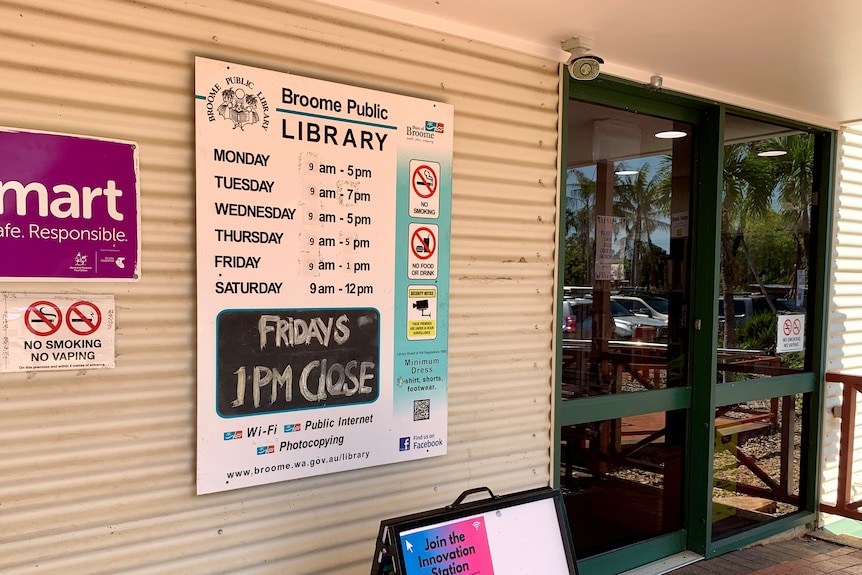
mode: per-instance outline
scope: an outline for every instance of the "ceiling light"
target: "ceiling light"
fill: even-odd
[[[782,150],[767,150],[758,153],[757,155],[760,157],[776,157],[786,155],[788,151]]]
[[[676,139],[681,138],[687,136],[687,133],[683,131],[671,130],[667,131],[657,132],[654,137],[661,139]]]
[[[640,172],[636,170],[620,170],[615,172],[615,175],[623,176],[636,175]]]

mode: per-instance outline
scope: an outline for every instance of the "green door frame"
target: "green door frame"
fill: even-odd
[[[696,461],[690,457],[686,463],[686,511],[683,530],[597,556],[578,561],[583,575],[602,575],[620,572],[688,549],[709,558],[814,520],[819,500],[819,475],[821,420],[828,304],[826,290],[831,249],[831,219],[835,132],[733,108],[709,101],[666,91],[649,91],[644,85],[604,76],[590,82],[573,81],[562,71],[568,81],[563,85],[562,126],[568,125],[568,100],[574,99],[690,123],[695,126],[695,188],[691,210],[691,285],[715,287],[711,290],[691,290],[687,321],[692,322],[688,379],[709,377],[709,384],[648,392],[562,401],[562,350],[557,346],[553,468],[559,469],[561,426],[651,411],[690,408],[689,445],[703,446]],[[817,161],[812,219],[812,249],[809,273],[809,318],[814,318],[809,328],[810,363],[804,373],[770,378],[768,382],[752,386],[716,385],[719,248],[724,116],[728,111],[809,131],[815,135]],[[796,393],[805,393],[803,441],[808,455],[801,467],[800,511],[716,543],[711,540],[712,471],[715,407],[729,403]],[[564,215],[561,209],[559,246],[565,245]],[[560,188],[562,195],[566,179],[566,163],[561,161]],[[562,315],[563,281],[559,285],[557,318]],[[558,258],[558,277],[563,277],[563,258]],[[563,159],[569,142],[561,141]],[[555,474],[555,487],[559,487],[559,474]]]

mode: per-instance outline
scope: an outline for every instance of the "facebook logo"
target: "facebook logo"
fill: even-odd
[[[399,451],[406,451],[410,450],[410,437],[403,437],[399,439]]]

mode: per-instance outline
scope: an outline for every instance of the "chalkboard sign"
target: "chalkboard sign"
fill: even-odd
[[[379,362],[380,348],[379,313],[375,309],[350,308],[346,309],[291,309],[227,310],[220,313],[217,319],[217,411],[222,418],[373,402],[379,395]]]
[[[485,487],[464,492],[452,505],[439,509],[381,521],[370,575],[511,575],[562,574],[579,575],[561,491],[544,488],[496,497]],[[466,495],[487,490],[492,498],[461,504]]]

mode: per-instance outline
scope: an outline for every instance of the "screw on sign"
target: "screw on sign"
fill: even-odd
[[[422,165],[415,169],[412,178],[412,186],[417,195],[425,199],[430,198],[436,192],[438,179],[434,171],[428,165]]]
[[[57,305],[49,301],[41,300],[31,304],[25,313],[25,325],[28,330],[35,335],[40,336],[50,336],[57,332],[61,326],[62,322],[62,313]]]
[[[98,329],[101,323],[101,313],[98,307],[93,303],[86,301],[78,301],[70,306],[66,314],[66,319],[69,330],[78,335],[83,336],[90,335]]]
[[[411,246],[414,254],[420,259],[428,259],[433,256],[435,249],[435,239],[433,231],[426,227],[421,227],[414,231],[411,241]],[[423,231],[425,235],[422,235]]]

